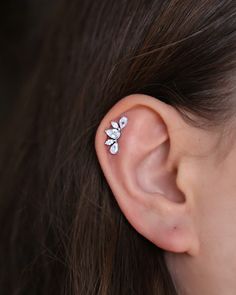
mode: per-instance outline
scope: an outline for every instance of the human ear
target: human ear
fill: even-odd
[[[167,251],[181,253],[186,252],[192,255],[196,254],[198,247],[198,239],[191,208],[191,197],[183,193],[178,186],[179,181],[184,181],[178,173],[178,166],[180,162],[180,152],[181,143],[177,144],[174,138],[177,128],[189,128],[178,112],[171,106],[153,97],[140,94],[133,94],[122,99],[112,107],[102,120],[97,130],[95,140],[95,147],[98,159],[106,179],[123,213],[132,226],[142,235],[157,246]],[[120,136],[117,141],[119,149],[115,155],[110,152],[110,147],[104,143],[109,139],[106,130],[112,129],[111,122],[118,122],[123,116],[128,119],[126,126],[120,130]]]

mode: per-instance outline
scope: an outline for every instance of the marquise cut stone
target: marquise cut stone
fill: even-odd
[[[105,144],[107,145],[111,145],[116,141],[113,139],[109,139],[107,140],[106,140]]]
[[[113,121],[111,121],[111,124],[113,128],[119,129],[119,126],[117,122]]]
[[[110,138],[114,139],[118,139],[120,136],[120,131],[116,129],[108,129],[104,131],[106,132],[106,133]]]

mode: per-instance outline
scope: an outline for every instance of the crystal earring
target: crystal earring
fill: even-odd
[[[119,147],[117,140],[120,138],[121,134],[121,130],[127,125],[128,119],[128,118],[124,116],[119,119],[119,122],[111,121],[112,129],[106,129],[105,132],[110,138],[105,141],[105,144],[109,146],[110,146],[110,148],[109,150],[111,154],[117,154]]]

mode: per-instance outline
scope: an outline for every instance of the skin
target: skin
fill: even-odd
[[[179,294],[204,295],[234,295],[236,288],[236,262],[234,253],[236,248],[236,184],[235,180],[236,170],[236,147],[232,130],[233,122],[221,128],[212,128],[208,130],[194,127],[185,121],[175,109],[155,98],[139,94],[133,94],[122,99],[114,105],[104,117],[98,128],[95,139],[95,147],[100,164],[109,185],[121,209],[128,220],[137,231],[157,246],[165,250],[165,258],[170,272]],[[109,149],[104,143],[108,137],[103,130],[111,128],[110,121],[117,121],[123,115],[128,116],[128,122],[119,139],[119,152],[115,155],[110,154]]]

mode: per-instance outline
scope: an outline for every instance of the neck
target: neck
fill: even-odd
[[[187,254],[181,254],[165,252],[166,263],[176,288],[178,295],[223,295],[221,294],[230,295],[235,295],[236,285],[235,275],[235,270],[229,269],[223,266],[226,264],[221,263],[217,263],[217,259],[211,261],[212,257],[208,257],[208,259],[203,259],[199,257],[191,257]]]

